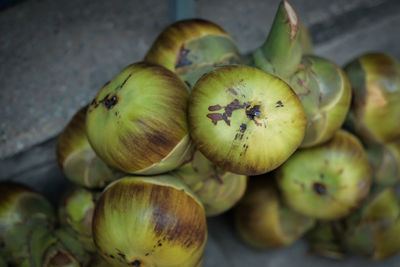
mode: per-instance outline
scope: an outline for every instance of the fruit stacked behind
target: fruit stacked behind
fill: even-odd
[[[103,86],[90,104],[77,112],[60,136],[57,147],[58,162],[66,177],[78,186],[64,195],[60,203],[58,225],[53,215],[44,220],[51,230],[44,234],[50,240],[56,229],[64,229],[55,240],[69,240],[72,234],[81,244],[81,256],[68,248],[48,255],[49,240],[40,252],[30,252],[31,247],[21,244],[15,247],[7,238],[23,222],[35,229],[42,229],[42,220],[36,225],[36,215],[28,214],[23,221],[7,222],[21,202],[17,194],[15,204],[9,205],[9,199],[0,201],[5,210],[0,219],[8,227],[0,225],[0,238],[6,245],[0,251],[8,262],[30,266],[83,266],[88,264],[87,254],[93,255],[91,266],[201,266],[207,235],[206,217],[222,214],[239,202],[234,212],[234,219],[240,238],[250,246],[261,249],[288,246],[307,233],[312,250],[330,256],[338,256],[349,250],[377,259],[392,256],[400,250],[400,243],[392,238],[399,231],[400,205],[393,188],[400,176],[400,71],[398,62],[384,54],[370,54],[359,57],[342,69],[329,60],[312,54],[311,39],[292,6],[285,0],[279,6],[270,32],[264,44],[249,55],[241,56],[232,38],[219,26],[204,20],[185,20],[170,25],[159,35],[142,62],[132,63]],[[31,235],[25,234],[21,240],[32,241]],[[341,129],[345,120],[348,131]]]

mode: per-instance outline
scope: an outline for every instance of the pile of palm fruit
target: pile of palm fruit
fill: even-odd
[[[157,38],[142,61],[127,66],[101,89],[90,104],[78,111],[58,138],[57,155],[60,169],[75,186],[65,192],[56,209],[40,194],[21,184],[2,182],[0,188],[0,267],[9,266],[173,266],[188,267],[201,266],[207,238],[207,216],[215,216],[230,210],[240,240],[257,249],[268,249],[288,246],[303,237],[308,240],[310,251],[332,258],[341,258],[352,252],[377,260],[391,257],[400,251],[400,203],[396,188],[400,175],[400,65],[395,59],[383,53],[367,53],[354,58],[342,69],[331,61],[313,54],[309,35],[292,6],[285,0],[279,6],[269,34],[264,44],[248,55],[240,55],[233,39],[223,29],[211,22],[198,19],[179,21],[167,27]]]

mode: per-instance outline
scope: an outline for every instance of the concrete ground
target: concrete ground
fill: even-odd
[[[160,31],[171,22],[168,16],[168,1],[80,0],[27,0],[0,11],[0,180],[9,179],[29,184],[56,202],[59,194],[68,184],[56,164],[55,157],[55,139],[77,109],[90,101],[102,85],[130,63],[142,60],[147,50]],[[316,53],[342,65],[359,54],[373,50],[386,52],[400,60],[400,1],[394,0],[291,0],[292,4],[297,11],[300,18],[310,30],[314,41]],[[382,263],[368,261],[354,257],[345,261],[336,262],[307,254],[303,240],[284,250],[262,252],[250,250],[238,241],[231,226],[229,214],[209,220],[209,239],[204,266],[295,266],[330,266],[400,266],[400,256]],[[231,34],[236,41],[242,53],[250,52],[265,40],[279,2],[278,0],[223,0],[219,1],[196,0],[196,16],[216,22]]]

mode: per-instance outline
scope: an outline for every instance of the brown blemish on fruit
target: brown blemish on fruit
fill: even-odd
[[[319,195],[325,195],[327,190],[326,191],[326,187],[325,185],[321,183],[316,182],[314,183],[313,184],[312,188],[315,193]]]
[[[118,253],[117,253],[121,258],[126,259],[126,255],[120,251],[118,250],[117,249]]]
[[[298,30],[298,20],[297,15],[293,7],[286,1],[284,1],[284,7],[286,11],[288,19],[286,23],[289,23],[290,25],[290,41],[293,41],[295,38],[297,34]]]
[[[177,60],[175,64],[175,68],[185,67],[186,66],[190,66],[192,63],[187,57],[190,51],[191,50],[187,49],[182,45],[179,51],[179,54]]]
[[[237,91],[232,88],[229,88],[228,91],[232,93],[234,95],[238,95]]]
[[[231,103],[224,107],[224,113],[210,113],[206,115],[207,117],[211,119],[214,125],[217,125],[218,121],[223,120],[229,127],[230,125],[230,120],[227,118],[232,116],[233,111],[240,109],[246,108],[250,104],[246,103],[241,104],[238,99],[234,99]],[[210,111],[214,111],[209,109],[213,109],[217,108],[222,109],[222,107],[218,104],[213,106],[209,106],[208,110]]]
[[[50,265],[57,266],[63,266],[68,265],[72,263],[72,261],[69,255],[61,251],[58,251],[56,255],[54,255],[49,263]]]
[[[247,127],[247,125],[243,123],[240,125],[240,132],[243,133],[246,131]]]
[[[277,108],[280,107],[284,107],[284,106],[281,100],[280,100],[276,102],[276,106]]]
[[[230,119],[229,121],[225,113],[222,114],[218,113],[210,113],[206,115],[208,116],[207,117],[211,119],[213,124],[216,125],[217,125],[218,121],[220,120],[224,120],[226,124],[230,126]]]
[[[116,88],[119,89],[120,89],[124,87],[126,83],[132,75],[133,74],[129,74],[125,80],[123,81],[121,85]]]
[[[131,262],[130,261],[129,266],[137,266],[137,267],[141,266],[141,262],[142,261],[136,260]]]
[[[215,111],[220,110],[223,108],[221,106],[217,104],[218,105],[210,106],[208,108],[209,111]]]

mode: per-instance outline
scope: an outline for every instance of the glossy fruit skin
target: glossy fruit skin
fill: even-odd
[[[230,172],[247,175],[253,175],[265,173],[274,169],[284,162],[299,146],[304,136],[306,121],[305,113],[300,101],[288,85],[278,78],[262,71],[248,66],[236,66],[232,65],[218,68],[204,75],[194,86],[189,103],[189,122],[191,135],[198,150],[219,167]]]
[[[225,171],[217,167],[197,150],[196,150],[191,161],[185,164],[178,169],[173,171],[171,174],[178,177],[182,181],[192,190],[201,201],[205,209],[206,215],[208,217],[219,215],[231,209],[243,196],[246,189],[247,181],[248,177],[244,175],[240,175]]]
[[[233,39],[224,29],[212,22],[202,19],[188,19],[175,22],[164,29],[154,42],[145,57],[144,61],[155,63],[163,66],[174,72],[191,88],[200,77],[205,73],[209,72],[217,66],[238,62],[240,57],[238,49]]]
[[[258,249],[266,249],[286,247],[290,245],[300,238],[308,230],[314,225],[315,220],[311,218],[302,215],[289,209],[282,201],[279,195],[277,188],[272,179],[255,177],[251,177],[248,188],[245,195],[234,209],[234,219],[236,231],[243,242],[252,247]]]
[[[95,209],[93,224],[93,235],[95,243],[100,255],[111,264],[117,266],[139,266],[143,267],[154,266],[188,266],[200,266],[207,237],[207,230],[205,213],[202,204],[180,180],[170,175],[160,175],[152,177],[126,177],[116,181],[108,186],[99,199]]]
[[[344,68],[349,78],[352,87],[353,97],[352,105],[346,123],[346,127],[357,134],[365,144],[369,144],[389,142],[400,138],[400,98],[400,66],[398,61],[389,55],[382,53],[368,53],[359,56],[347,64]]]
[[[304,139],[301,145],[302,148],[318,145],[328,141],[343,124],[350,107],[351,99],[351,87],[347,76],[341,68],[329,60],[315,55],[307,55],[303,57],[296,71],[289,79],[289,83],[300,99],[303,105],[307,115],[307,127]]]
[[[143,62],[139,62],[128,66],[101,89],[88,108],[86,119],[86,130],[89,141],[98,156],[108,164],[113,167],[127,173],[154,174],[167,172],[180,166],[191,152],[187,121],[187,109],[188,91],[186,85],[172,72],[161,66]]]
[[[122,175],[110,167],[96,155],[91,147],[87,138],[85,126],[86,119],[87,105],[76,112],[58,138],[56,147],[57,161],[60,167],[60,168],[68,179],[76,184],[89,188],[102,188],[107,184],[116,179]]]
[[[372,180],[370,167],[366,153],[360,141],[353,135],[343,130],[339,130],[330,141],[315,147],[299,150],[284,163],[276,172],[276,180],[284,198],[289,207],[304,215],[320,219],[337,219],[346,216],[359,207],[369,192]]]

